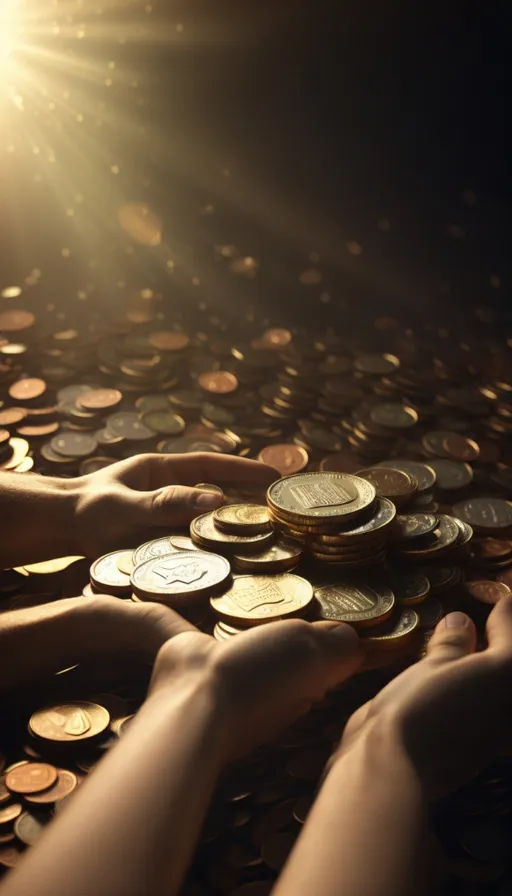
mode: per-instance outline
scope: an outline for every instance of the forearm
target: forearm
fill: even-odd
[[[96,896],[99,892],[113,896],[171,896],[177,892],[192,855],[197,837],[222,764],[221,724],[210,684],[199,676],[189,681],[177,680],[170,688],[149,698],[123,740],[103,760],[62,817],[58,817],[42,839],[6,882],[2,896],[22,896],[36,891],[39,896],[67,896],[72,881],[73,896]]]
[[[61,556],[80,554],[80,547],[76,542],[74,519],[77,496],[77,486],[73,480],[63,480],[35,475],[26,476],[0,471],[0,569],[8,568]]]
[[[274,896],[350,896],[407,896],[423,892],[418,863],[421,842],[424,832],[425,807],[420,783],[415,771],[392,728],[385,730],[381,728],[371,732],[334,762],[311,812],[303,832],[274,891]]]

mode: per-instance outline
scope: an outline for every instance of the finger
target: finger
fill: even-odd
[[[193,485],[198,482],[211,482],[215,484],[227,484],[231,485],[242,484],[251,488],[265,489],[273,482],[280,478],[280,474],[275,468],[257,461],[230,455],[207,453],[193,453],[181,455],[163,455],[154,462],[154,478],[153,483],[155,488],[161,487],[172,481],[177,481],[184,485]]]
[[[512,647],[512,595],[501,598],[493,609],[488,618],[486,628],[487,639],[490,651],[510,654]]]
[[[473,621],[464,613],[458,611],[450,613],[439,622],[427,647],[427,659],[442,663],[454,661],[474,652],[476,647],[476,631]]]
[[[179,485],[180,486],[170,486],[142,496],[141,503],[144,509],[147,519],[140,522],[154,527],[163,526],[186,526],[198,515],[214,510],[222,504],[224,497],[215,493]]]
[[[336,623],[320,622],[309,625],[322,661],[321,667],[322,685],[325,689],[329,690],[339,685],[350,677],[362,664],[364,657],[364,649],[354,628],[344,623]]]

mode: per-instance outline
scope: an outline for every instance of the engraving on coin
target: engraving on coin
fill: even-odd
[[[115,595],[121,595],[130,592],[130,577],[121,571],[118,565],[118,559],[123,563],[126,558],[126,551],[116,551],[101,557],[92,564],[90,570],[90,577],[91,583],[97,591],[103,591]]]
[[[395,520],[394,527],[394,537],[406,540],[413,539],[427,535],[433,532],[436,528],[438,524],[438,518],[432,514],[414,513],[415,514],[398,515]]]
[[[227,582],[230,575],[230,564],[226,559],[217,555],[200,551],[183,551],[165,555],[144,561],[134,569],[131,579],[133,589],[139,597],[152,596],[165,596],[171,598],[183,598],[203,595]]]
[[[496,604],[503,596],[508,596],[512,593],[508,585],[502,582],[497,582],[490,580],[478,580],[466,583],[466,588],[470,595],[480,602],[491,605]]]
[[[399,646],[402,641],[408,641],[419,627],[419,617],[417,612],[408,608],[404,608],[398,620],[391,623],[389,629],[384,630],[374,629],[366,635],[363,636],[366,644],[372,644],[392,647]]]
[[[382,466],[388,468],[401,470],[414,478],[418,483],[418,487],[421,492],[430,490],[434,487],[436,480],[436,476],[434,471],[430,465],[429,465],[406,459],[392,459],[379,462],[378,466]]]
[[[505,529],[512,526],[512,505],[503,499],[491,497],[476,497],[453,504],[453,514],[468,523],[477,530],[484,530]]]
[[[372,587],[366,583],[353,583],[346,580],[332,585],[328,585],[315,589],[314,595],[320,606],[320,614],[323,619],[336,620],[349,623],[357,627],[373,625],[378,621],[384,621],[391,615],[395,602],[395,597],[390,588],[381,585]]]
[[[232,552],[244,548],[257,551],[270,545],[273,540],[273,531],[252,535],[244,536],[226,532],[215,526],[214,512],[209,512],[194,519],[190,526],[190,534],[193,540],[203,547],[215,550],[224,550]]]
[[[108,711],[99,705],[87,702],[71,702],[45,708],[36,712],[31,716],[29,725],[32,733],[41,739],[59,742],[77,742],[96,737],[105,731],[109,725],[110,719]]]
[[[132,559],[134,568],[146,560],[166,554],[171,553],[174,548],[178,550],[183,549],[171,544],[171,538],[167,536],[161,538],[152,540],[145,543],[138,547],[133,553]]]
[[[367,481],[349,474],[323,473],[299,473],[282,479],[270,486],[267,495],[270,505],[280,512],[293,516],[317,519],[348,518],[370,506],[376,498],[375,488]]]
[[[313,589],[309,582],[298,576],[290,574],[285,574],[273,577],[253,576],[242,576],[234,580],[229,590],[223,596],[210,599],[211,608],[223,618],[236,621],[248,626],[284,617],[301,613],[308,607],[313,598]]]
[[[13,792],[21,794],[32,794],[46,789],[54,784],[57,779],[57,770],[52,766],[45,763],[28,763],[12,770],[6,776],[6,786]]]

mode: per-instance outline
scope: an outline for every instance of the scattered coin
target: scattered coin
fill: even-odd
[[[259,461],[274,467],[280,472],[281,476],[285,476],[300,472],[307,466],[309,458],[308,453],[304,448],[291,444],[275,444],[264,447],[260,452],[258,456]]]
[[[38,711],[31,716],[29,724],[31,733],[40,739],[54,742],[82,742],[96,737],[104,732],[108,727],[110,720],[109,714],[105,708],[93,703],[78,701],[55,705]]]
[[[384,586],[371,586],[366,583],[355,583],[348,581],[344,581],[334,584],[315,589],[314,595],[320,607],[320,615],[324,619],[350,623],[356,628],[374,625],[386,621],[392,613],[395,603],[395,598],[391,589]]]
[[[122,400],[123,396],[121,392],[117,389],[107,388],[102,389],[93,389],[80,394],[77,400],[78,406],[89,411],[98,411],[110,409],[117,406]]]
[[[46,789],[53,785],[57,779],[57,771],[54,767],[45,763],[27,763],[12,770],[6,774],[6,785],[12,792],[23,795],[37,793]]]
[[[236,377],[230,372],[221,370],[203,373],[198,378],[199,385],[207,392],[222,395],[226,395],[235,392],[238,387],[238,382]]]
[[[229,533],[244,535],[254,535],[262,533],[271,532],[272,528],[267,509],[265,506],[254,504],[235,504],[223,506],[213,512],[213,518],[216,526]]]
[[[295,615],[302,615],[311,603],[313,598],[313,590],[309,582],[298,576],[290,574],[284,574],[273,577],[253,576],[241,576],[234,580],[228,591],[220,597],[211,598],[210,603],[213,610],[224,620],[237,622],[246,626],[250,626]]]
[[[509,596],[512,592],[508,585],[503,582],[497,582],[490,580],[479,580],[466,582],[466,588],[470,595],[481,603],[492,605],[496,604],[503,596]]]
[[[16,835],[21,842],[29,846],[33,845],[39,838],[43,832],[46,823],[40,818],[29,812],[25,811],[17,818],[14,824],[14,830]]]

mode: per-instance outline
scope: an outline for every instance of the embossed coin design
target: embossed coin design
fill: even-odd
[[[292,574],[284,574],[273,577],[255,576],[242,576],[234,580],[230,589],[223,596],[211,598],[210,603],[212,608],[222,619],[246,626],[251,626],[294,615],[303,615],[313,600],[313,588],[307,580]]]
[[[287,518],[318,521],[325,520],[332,522],[336,520],[347,521],[373,504],[376,496],[376,490],[372,484],[358,477],[349,474],[325,473],[320,472],[296,474],[282,479],[270,486],[267,495],[269,505]]]
[[[380,585],[371,586],[366,583],[355,583],[348,581],[342,581],[332,585],[327,585],[316,589],[314,595],[320,606],[320,614],[323,619],[350,623],[356,628],[372,626],[389,618],[395,605],[395,597],[390,588]]]
[[[267,508],[263,506],[255,504],[234,504],[221,507],[214,511],[214,521],[216,525],[224,531],[242,535],[250,535],[263,533],[272,531],[272,527]]]
[[[209,550],[232,553],[241,549],[258,551],[270,545],[274,537],[272,532],[266,532],[261,534],[246,536],[225,532],[216,527],[214,517],[214,512],[209,512],[194,519],[190,526],[190,534],[193,540],[202,547]]]
[[[136,595],[142,598],[159,599],[177,606],[184,604],[195,598],[211,593],[223,586],[230,580],[230,563],[224,557],[201,551],[181,551],[146,560],[135,568],[131,578],[132,587]]]
[[[108,711],[99,705],[87,702],[72,701],[66,704],[59,704],[39,710],[31,716],[29,726],[32,734],[44,740],[55,742],[82,742],[96,737],[104,732],[109,726],[110,718]]]
[[[129,576],[122,572],[118,564],[118,561],[124,562],[126,558],[126,551],[116,551],[102,556],[91,565],[90,572],[90,580],[93,587],[96,591],[119,596],[126,594],[130,592],[130,581]]]

